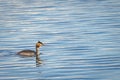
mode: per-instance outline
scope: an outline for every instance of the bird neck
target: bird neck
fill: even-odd
[[[36,47],[36,61],[37,63],[40,59],[39,58],[39,49],[40,48]]]

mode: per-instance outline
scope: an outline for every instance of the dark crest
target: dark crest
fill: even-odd
[[[43,44],[42,42],[38,41],[38,43]]]

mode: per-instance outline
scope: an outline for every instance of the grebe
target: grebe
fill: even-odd
[[[17,53],[19,55],[29,57],[36,56],[36,61],[37,63],[41,63],[41,60],[39,58],[39,48],[44,45],[42,42],[38,41],[36,44],[36,51],[30,50],[23,50]]]

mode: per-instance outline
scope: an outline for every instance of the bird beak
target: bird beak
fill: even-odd
[[[46,45],[42,43],[42,46],[44,46]]]

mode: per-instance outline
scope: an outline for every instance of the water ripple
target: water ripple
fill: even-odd
[[[120,68],[120,58],[119,51],[120,45],[119,47],[120,40],[119,35],[120,31],[119,27],[120,23],[119,16],[119,4],[120,4],[119,0],[92,0],[94,1],[86,0],[71,0],[67,1],[63,0],[54,0],[50,1],[44,0],[39,1],[27,0],[11,0],[13,1],[5,0],[0,0],[0,79],[3,80],[32,80],[119,80]],[[44,62],[40,65],[36,65],[35,57],[21,57],[15,54],[20,50],[27,49],[35,50],[35,43],[39,40],[46,45],[40,48],[40,59]]]

